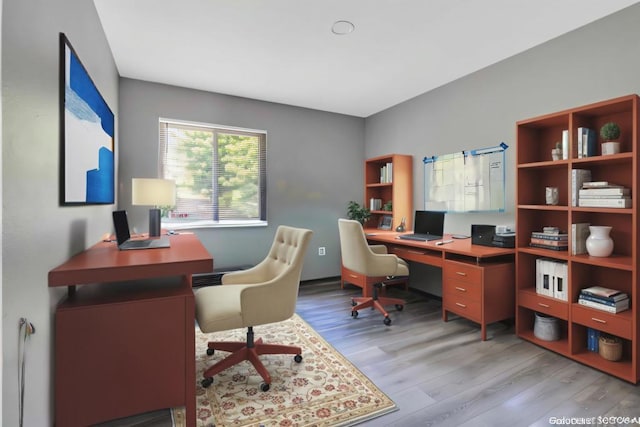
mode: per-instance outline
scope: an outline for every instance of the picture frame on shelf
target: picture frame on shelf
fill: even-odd
[[[391,230],[392,226],[392,216],[390,215],[383,215],[380,219],[379,223],[378,228],[382,230]]]

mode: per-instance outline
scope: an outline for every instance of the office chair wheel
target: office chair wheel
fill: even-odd
[[[213,382],[213,377],[206,377],[208,378],[204,378],[201,382],[201,386],[204,388],[208,388]]]
[[[351,314],[352,317],[357,318],[358,316],[358,311],[352,311]]]
[[[387,317],[385,317],[383,323],[387,326],[391,325],[391,318]]]
[[[270,388],[270,384],[264,383],[262,383],[260,387],[261,391],[265,392],[269,390]]]
[[[294,361],[297,363],[301,363],[303,359],[301,355],[295,355],[294,357]]]
[[[398,311],[402,311],[404,307],[404,306],[400,304],[396,304],[395,307]]]
[[[351,303],[352,306],[356,306],[357,304],[358,303],[354,300],[352,300]]]
[[[212,348],[207,348],[206,353],[208,356],[212,356],[214,354],[215,350]]]

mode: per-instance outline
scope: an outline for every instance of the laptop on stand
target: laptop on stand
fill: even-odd
[[[112,213],[118,248],[121,250],[148,249],[157,248],[166,248],[170,247],[170,242],[167,236],[162,236],[158,238],[144,239],[131,239],[129,226],[126,211],[120,210]]]
[[[444,226],[445,212],[435,211],[415,211],[414,222],[414,233],[410,234],[404,234],[397,236],[401,239],[409,240],[426,241],[437,240],[442,239],[444,232]]]

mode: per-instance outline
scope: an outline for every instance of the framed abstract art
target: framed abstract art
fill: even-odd
[[[115,130],[114,115],[97,88],[66,36],[61,32],[60,37],[60,205],[71,205],[113,204],[115,189]]]

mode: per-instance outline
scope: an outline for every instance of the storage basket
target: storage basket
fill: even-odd
[[[539,313],[535,313],[534,330],[534,336],[541,340],[548,341],[555,341],[560,339],[560,330],[559,319]]]
[[[619,361],[622,357],[622,342],[620,338],[609,336],[600,336],[599,341],[599,355],[603,358],[610,361]]]

